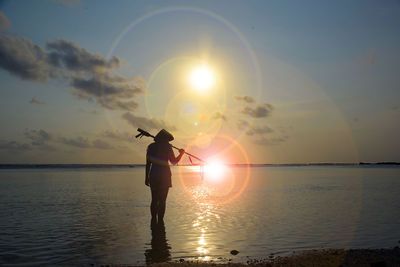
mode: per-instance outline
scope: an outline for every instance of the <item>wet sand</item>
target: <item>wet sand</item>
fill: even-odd
[[[341,249],[314,250],[295,253],[289,256],[273,258],[271,254],[270,259],[248,261],[248,265],[277,266],[327,266],[331,267],[360,266],[382,267],[391,266],[400,266],[400,250],[398,246],[392,249],[351,249],[347,250]]]
[[[210,261],[186,261],[182,259],[168,262],[155,263],[149,266],[239,266],[258,266],[281,267],[307,267],[312,266],[325,267],[396,267],[400,266],[400,249],[397,245],[395,248],[389,249],[348,249],[350,250],[340,249],[308,250],[309,251],[296,252],[291,255],[283,257],[278,256],[276,257],[272,254],[267,255],[265,259],[250,259],[245,263],[238,263],[234,262],[235,255],[231,257],[231,258],[216,262]],[[121,267],[136,266],[134,265],[108,264],[96,265],[92,264],[91,266],[108,267]]]

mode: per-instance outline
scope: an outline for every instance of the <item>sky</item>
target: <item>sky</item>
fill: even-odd
[[[228,163],[296,163],[400,161],[400,72],[400,1],[255,1],[134,1],[37,0],[33,1],[0,1],[0,102],[0,163],[73,163],[144,164],[147,145],[151,142],[150,138],[135,139],[138,126],[154,134],[164,128],[171,132],[176,139],[171,143],[207,160],[218,159]]]

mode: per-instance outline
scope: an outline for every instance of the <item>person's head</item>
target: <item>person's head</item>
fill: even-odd
[[[163,142],[168,143],[170,141],[174,140],[174,139],[173,135],[164,129],[162,129],[154,138],[155,142]]]

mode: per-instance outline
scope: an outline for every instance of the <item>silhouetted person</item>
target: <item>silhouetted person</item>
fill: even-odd
[[[152,232],[151,247],[150,249],[146,249],[145,254],[146,261],[147,265],[150,265],[155,263],[166,262],[170,260],[171,260],[170,250],[171,248],[168,243],[166,237],[165,227],[164,224],[152,224],[151,229]]]
[[[171,181],[171,172],[168,161],[169,161],[173,164],[177,164],[183,155],[185,151],[182,149],[179,150],[179,156],[175,157],[172,147],[168,142],[174,140],[174,137],[170,133],[163,129],[154,137],[154,142],[149,145],[147,149],[145,180],[145,184],[151,188],[152,199],[151,204],[151,208],[152,224],[157,222],[162,224],[165,212],[166,204],[166,200],[169,188],[172,186]]]

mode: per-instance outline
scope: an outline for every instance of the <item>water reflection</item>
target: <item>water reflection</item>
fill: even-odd
[[[231,167],[221,164],[211,164],[209,165],[205,165],[203,169],[199,166],[192,166],[185,168],[178,169],[179,178],[184,190],[188,194],[198,203],[222,204],[226,204],[235,199],[243,193],[249,183],[250,173],[249,166],[247,166],[240,171],[235,170]]]
[[[151,222],[151,230],[152,238],[150,243],[151,247],[145,251],[146,264],[149,265],[156,263],[167,262],[171,260],[171,256],[170,251],[171,248],[168,243],[166,237],[166,232],[164,223],[157,223]]]
[[[200,206],[199,212],[196,213],[197,218],[193,221],[192,225],[194,229],[194,232],[198,235],[196,247],[197,247],[198,256],[198,260],[207,261],[211,259],[210,257],[212,240],[211,241],[212,236],[208,231],[211,224],[220,221],[220,217],[215,211],[215,206],[209,204],[203,203],[199,203],[199,208]]]

